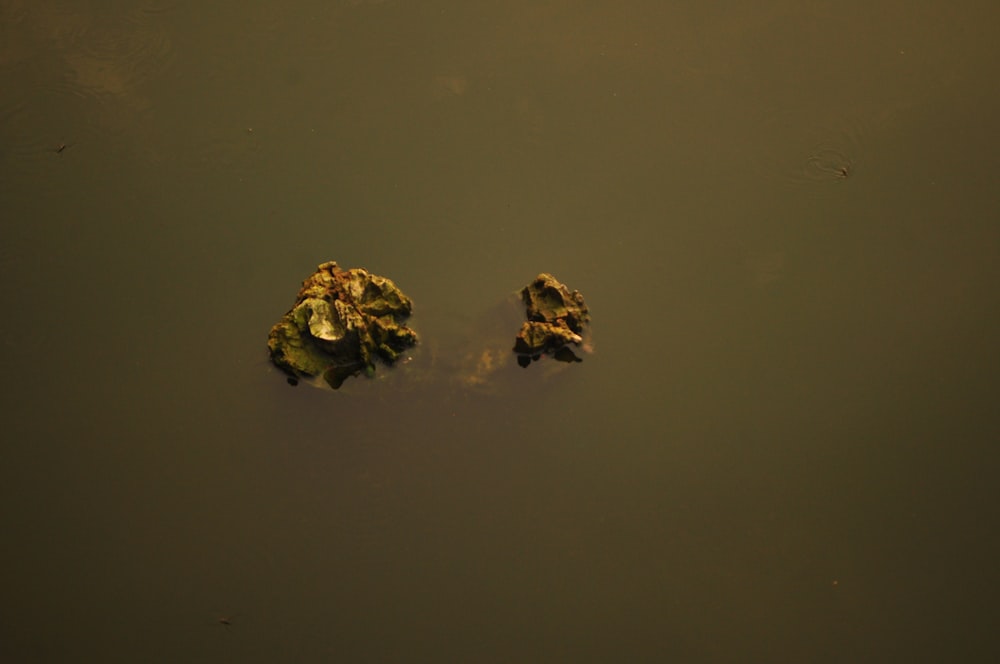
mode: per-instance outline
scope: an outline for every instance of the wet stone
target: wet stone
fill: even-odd
[[[377,361],[391,366],[404,351],[417,343],[417,333],[404,324],[412,311],[412,302],[391,280],[359,268],[343,270],[333,261],[318,265],[316,272],[304,281],[293,306],[270,331],[268,346],[272,361],[293,380],[306,377],[320,377],[331,387],[337,390],[347,378],[363,374],[374,376]]]
[[[571,291],[550,274],[542,273],[520,291],[521,298],[526,308],[526,318],[515,340],[514,348],[519,366],[526,367],[546,354],[563,362],[578,362],[583,360],[577,355],[577,350],[589,351],[590,315],[582,295],[577,291]]]

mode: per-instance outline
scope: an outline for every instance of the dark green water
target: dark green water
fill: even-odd
[[[4,371],[0,660],[14,662],[993,662],[997,589],[1000,332],[998,188],[997,10],[987,3],[800,2],[684,8],[653,2],[377,2],[103,3],[0,0],[0,344]],[[301,280],[326,259],[390,276],[416,303],[415,325],[449,367],[451,343],[493,304],[544,270],[585,294],[594,319],[595,354],[544,384],[533,365],[495,395],[469,394],[443,380],[405,391],[358,381],[337,392],[289,387],[265,360],[266,332],[292,303]]]

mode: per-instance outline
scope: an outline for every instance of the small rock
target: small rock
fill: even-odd
[[[565,363],[582,361],[573,350],[573,346],[589,351],[589,345],[584,339],[589,336],[590,315],[582,295],[577,291],[571,291],[550,274],[541,273],[521,291],[521,297],[525,305],[527,318],[516,338],[514,348],[519,366],[526,367],[545,353]]]

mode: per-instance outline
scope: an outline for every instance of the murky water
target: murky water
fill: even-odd
[[[998,358],[996,180],[995,10],[986,5],[775,3],[766,8],[687,9],[654,3],[260,2],[189,6],[179,2],[111,3],[99,9],[70,2],[0,0],[0,345],[5,369],[1,653],[2,661],[414,661],[499,662],[994,661],[991,608],[998,586],[995,490]],[[289,386],[266,360],[266,336],[315,265],[328,260],[390,276],[415,302],[414,325],[426,341],[405,368],[415,380],[351,380],[336,392]],[[509,295],[544,270],[585,295],[593,317],[595,353],[551,376],[537,364],[474,388],[449,378],[463,367],[472,333],[497,338],[489,318]]]

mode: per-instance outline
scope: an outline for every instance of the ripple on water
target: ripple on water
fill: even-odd
[[[0,129],[5,149],[0,161],[17,163],[21,168],[59,152],[60,146],[97,143],[119,136],[145,146],[141,116],[150,106],[147,84],[169,67],[175,53],[171,40],[162,23],[169,6],[162,2],[151,2],[123,13],[106,15],[95,14],[79,3],[22,3],[16,11],[3,12],[14,22],[18,38],[11,47],[0,51],[0,80],[6,92],[0,96]]]
[[[72,136],[67,133],[67,126],[79,126],[78,120],[67,120],[67,116],[77,116],[86,113],[86,103],[57,78],[34,84],[26,82],[13,88],[16,92],[0,96],[0,142],[4,146],[0,153],[0,165],[9,172],[17,172],[19,179],[46,169],[50,160],[63,156],[62,152],[80,141],[88,142],[87,137],[76,130],[72,131]],[[19,75],[12,80],[23,80]],[[4,83],[12,79],[3,77]]]
[[[74,40],[74,47],[68,50],[65,57],[76,87],[82,94],[97,97],[109,96],[137,110],[144,110],[148,105],[139,88],[170,65],[174,54],[172,43],[167,33],[158,26],[159,14],[141,9],[132,11],[108,22],[88,21]]]
[[[868,132],[868,123],[849,116],[816,117],[806,113],[776,112],[769,114],[760,124],[760,130],[750,140],[757,142],[749,152],[754,155],[754,167],[763,178],[790,188],[815,188],[821,190],[820,186],[842,183],[854,176],[864,157],[865,138]]]

